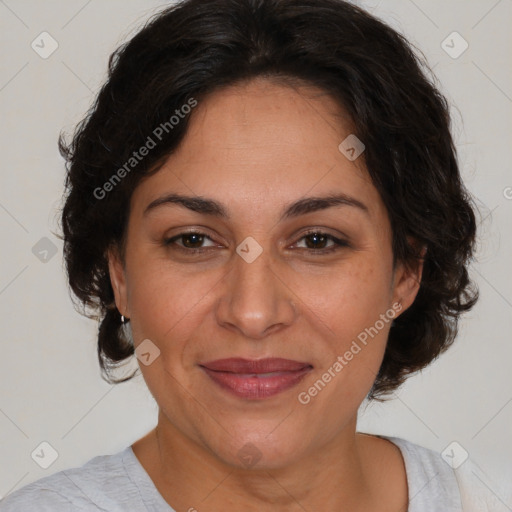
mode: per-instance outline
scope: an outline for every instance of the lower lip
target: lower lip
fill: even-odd
[[[239,397],[249,399],[262,399],[271,397],[293,387],[299,383],[312,368],[309,366],[297,371],[277,372],[269,374],[238,374],[226,372],[213,371],[205,367],[201,367],[206,373],[217,385]]]

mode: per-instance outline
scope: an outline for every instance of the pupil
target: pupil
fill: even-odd
[[[188,234],[183,237],[183,241],[185,246],[195,248],[196,244],[201,245],[203,240],[203,236],[202,235],[194,234]],[[191,244],[187,242],[187,240],[191,240],[189,239],[195,239]]]
[[[306,237],[308,249],[309,248],[318,248],[318,243],[319,241],[321,245],[325,242],[326,238],[325,236],[314,233],[315,234],[311,234]],[[308,243],[308,241],[312,241],[310,240],[314,240],[316,241],[312,244]]]

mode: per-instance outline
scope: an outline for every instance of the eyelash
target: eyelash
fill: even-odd
[[[317,235],[333,242],[335,245],[328,248],[321,249],[303,248],[299,248],[307,251],[311,254],[321,255],[333,253],[344,247],[350,247],[349,243],[343,240],[337,238],[327,233],[317,230],[312,230],[303,234],[299,240],[299,241],[311,235]],[[181,233],[173,237],[165,239],[163,243],[164,246],[179,250],[188,254],[198,254],[206,252],[213,247],[201,248],[188,248],[173,244],[175,241],[187,235],[198,235],[212,240],[209,236],[204,233],[195,231]],[[175,245],[174,248],[170,246]]]

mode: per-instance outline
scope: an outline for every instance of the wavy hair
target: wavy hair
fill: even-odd
[[[427,249],[420,288],[413,304],[395,320],[391,328],[383,361],[368,398],[380,400],[403,383],[408,375],[425,367],[450,346],[456,335],[459,316],[473,306],[479,294],[468,275],[468,266],[473,256],[476,228],[474,203],[462,183],[451,133],[448,102],[437,88],[425,62],[403,36],[362,9],[341,0],[184,0],[155,14],[133,38],[114,51],[109,60],[108,76],[86,117],[78,124],[69,144],[61,133],[58,146],[66,162],[65,196],[61,219],[64,254],[70,288],[81,306],[82,313],[99,321],[98,356],[103,378],[111,383],[124,382],[136,374],[116,380],[112,372],[134,354],[134,346],[121,324],[109,276],[107,249],[116,245],[123,253],[131,197],[141,179],[157,171],[186,135],[189,115],[170,128],[169,118],[193,100],[199,101],[215,90],[259,77],[288,84],[310,84],[333,96],[351,117],[355,133],[365,144],[364,160],[369,174],[386,207],[392,228],[392,247],[395,262],[414,265],[421,256],[408,241],[409,236]],[[120,171],[158,126],[167,126],[158,144],[124,174]],[[116,173],[124,179],[111,182]]]

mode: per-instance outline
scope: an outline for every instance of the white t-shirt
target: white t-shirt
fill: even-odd
[[[116,454],[96,456],[80,467],[64,470],[40,479],[13,492],[0,501],[0,512],[90,512],[94,511],[111,512],[176,512],[164,499],[129,446]],[[469,459],[454,471],[437,452],[396,437],[378,436],[392,441],[400,448],[405,463],[409,493],[409,512],[505,512],[511,510],[511,495],[503,496],[484,482]]]

